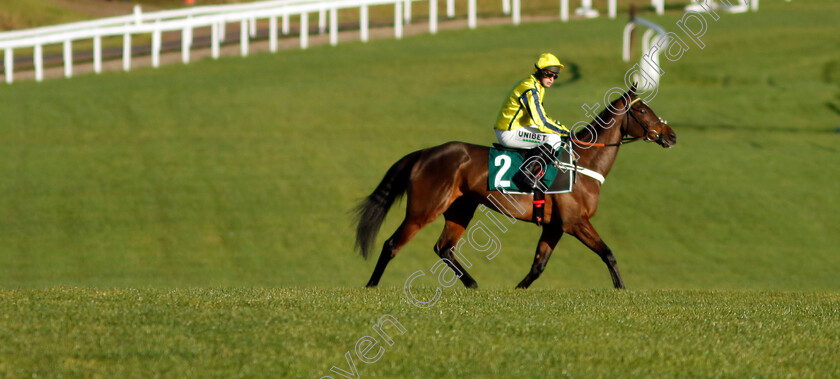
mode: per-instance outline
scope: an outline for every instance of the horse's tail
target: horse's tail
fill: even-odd
[[[355,209],[357,215],[356,248],[360,249],[360,253],[366,260],[372,245],[389,209],[395,200],[402,196],[406,192],[409,182],[410,172],[419,158],[421,151],[417,151],[407,155],[392,165],[373,193],[364,199]]]

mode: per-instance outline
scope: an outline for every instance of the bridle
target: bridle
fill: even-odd
[[[642,139],[647,142],[658,141],[661,145],[662,133],[663,128],[652,137],[650,137],[652,128],[646,123],[642,122],[633,110],[632,105],[641,100],[640,98],[636,98],[627,105],[628,109],[625,113],[630,113],[630,116],[643,128],[645,135],[638,137],[625,137],[617,143],[603,144],[605,143],[592,143],[579,140],[570,135],[570,140],[576,143],[583,147],[601,147],[620,146],[624,144],[634,142]],[[605,180],[605,176],[597,172],[587,168],[581,167],[577,165],[577,159],[572,163],[565,163],[555,164],[555,167],[573,170],[577,172],[590,177],[603,184]],[[660,117],[657,125],[662,124],[667,125],[667,122]],[[602,122],[599,116],[597,122]],[[622,135],[623,133],[628,130],[623,130]]]
[[[649,138],[651,130],[649,126],[638,118],[633,111],[632,106],[635,102],[641,101],[641,98],[637,98],[631,102],[629,112],[631,117],[643,128],[644,132],[644,137],[634,137],[633,140],[638,140],[639,138],[643,138],[645,142],[650,142],[657,141],[661,140],[661,128],[659,132],[654,131],[655,133],[654,138]],[[660,117],[658,119],[658,124],[667,124],[667,122]]]
[[[651,129],[647,124],[638,118],[633,110],[632,105],[642,100],[641,98],[636,98],[629,103],[627,112],[642,128],[644,132],[644,136],[638,137],[626,137],[617,143],[611,143],[607,144],[601,143],[592,143],[578,140],[573,137],[570,138],[576,143],[589,147],[604,147],[621,146],[621,145],[637,141],[642,139],[646,142],[651,142],[661,140],[661,132],[656,132],[656,135],[652,139],[650,136]],[[667,124],[667,122],[660,117],[659,120],[659,124]]]

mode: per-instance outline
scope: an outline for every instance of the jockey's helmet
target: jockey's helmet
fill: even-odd
[[[544,70],[550,71],[556,74],[563,70],[564,66],[559,60],[556,56],[550,53],[542,53],[539,58],[535,65],[537,71]]]

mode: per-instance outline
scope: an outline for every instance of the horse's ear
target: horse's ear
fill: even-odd
[[[637,88],[637,82],[633,82],[629,90],[629,93],[635,95]]]

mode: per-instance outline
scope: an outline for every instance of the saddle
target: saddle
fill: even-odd
[[[512,178],[526,160],[539,155],[534,149],[522,149],[506,147],[495,142],[489,152],[488,167],[488,190],[497,190],[507,194],[514,194],[525,195],[532,194],[534,185],[533,181],[523,185],[525,183],[516,183]],[[544,157],[543,162],[547,163],[543,168],[545,172],[541,180],[542,186],[537,186],[544,188],[546,194],[555,194],[571,192],[574,184],[575,171],[555,167]],[[560,154],[558,161],[574,166],[573,153],[565,148]]]
[[[544,199],[544,194],[570,193],[574,185],[575,171],[566,169],[559,169],[553,165],[552,158],[546,156],[539,148],[529,149],[510,148],[494,143],[490,150],[488,166],[488,189],[501,191],[506,194],[534,195],[534,214],[533,221],[539,225],[542,224]],[[574,164],[572,152],[568,149],[563,149],[558,160],[565,163]]]

